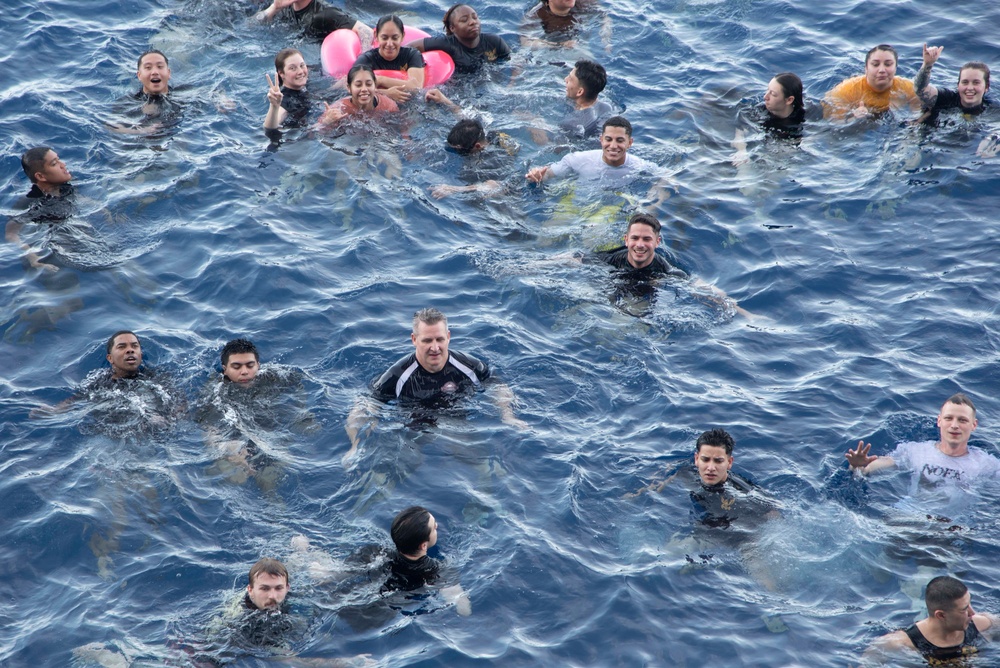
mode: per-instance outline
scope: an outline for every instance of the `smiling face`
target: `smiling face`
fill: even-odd
[[[628,250],[627,259],[631,266],[638,269],[650,265],[655,257],[655,250],[662,239],[651,226],[637,222],[629,228],[625,236],[625,245]]]
[[[960,97],[960,105],[965,108],[974,108],[982,105],[983,97],[990,87],[986,83],[985,74],[982,70],[971,68],[961,69],[957,90]]]
[[[283,68],[280,72],[283,86],[291,90],[300,90],[306,86],[308,82],[308,67],[300,54],[292,54],[285,60]]]
[[[940,432],[940,443],[939,448],[942,452],[956,456],[964,455],[968,450],[968,441],[972,433],[977,427],[974,408],[965,404],[958,404],[947,402],[943,405],[937,421]]]
[[[872,89],[878,92],[882,92],[888,90],[892,85],[896,70],[896,59],[892,52],[880,50],[873,51],[867,61],[865,74],[867,82]]]
[[[235,353],[230,355],[226,364],[223,368],[223,373],[225,378],[232,382],[245,385],[250,383],[255,377],[259,369],[259,365],[256,356],[252,353]]]
[[[440,372],[448,361],[448,346],[450,339],[450,332],[447,328],[446,323],[442,321],[432,324],[428,324],[422,321],[417,323],[415,332],[411,333],[411,339],[416,349],[416,358],[421,367],[432,373]]]
[[[609,126],[603,130],[600,140],[602,149],[602,158],[604,162],[610,166],[622,166],[625,162],[628,150],[631,146],[633,142],[632,138],[623,127]]]
[[[733,457],[727,454],[725,448],[720,446],[702,445],[695,455],[695,462],[700,478],[705,485],[715,485],[724,482],[728,477],[728,472],[733,463]]]
[[[125,378],[135,376],[142,362],[142,355],[140,343],[136,336],[130,333],[119,334],[113,341],[110,353],[105,357],[111,365],[113,378]]]
[[[137,71],[137,77],[142,84],[143,92],[150,95],[162,95],[167,93],[170,76],[170,70],[164,57],[157,53],[149,53],[142,58]]]
[[[403,37],[403,33],[393,21],[386,21],[379,31],[377,36],[378,50],[380,55],[387,61],[394,61],[398,56]]]
[[[366,110],[370,110],[374,108],[374,101],[376,93],[376,87],[375,80],[370,71],[363,70],[356,73],[349,86],[352,102],[359,109]]]
[[[70,182],[72,176],[65,164],[54,151],[50,150],[44,155],[44,163],[41,170],[35,172],[35,182],[56,186]]]
[[[769,83],[764,98],[764,105],[767,111],[773,115],[780,118],[786,118],[793,112],[794,96],[786,96],[783,88],[777,80],[773,78]]]
[[[252,584],[248,585],[249,598],[257,608],[274,610],[278,608],[285,599],[288,592],[287,579],[283,576],[263,572],[256,575]]]
[[[477,42],[480,36],[480,22],[477,13],[470,7],[466,5],[462,5],[454,10],[450,16],[449,27],[452,33],[463,43],[470,44],[473,42]]]

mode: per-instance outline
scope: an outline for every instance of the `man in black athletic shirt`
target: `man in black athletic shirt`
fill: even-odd
[[[971,605],[971,594],[962,582],[951,576],[940,576],[933,579],[927,584],[925,595],[928,617],[904,629],[882,636],[865,652],[865,656],[889,660],[892,654],[918,652],[933,666],[946,665],[955,660],[978,653],[978,648],[996,637],[998,632],[998,619],[992,615],[975,612]]]
[[[393,400],[412,401],[433,405],[444,402],[463,391],[478,390],[492,376],[487,364],[468,354],[449,350],[450,334],[445,314],[436,309],[427,307],[414,315],[411,339],[416,351],[401,359],[375,381],[372,387],[372,397],[383,403]],[[343,459],[345,463],[356,453],[361,429],[374,420],[375,406],[362,399],[357,402],[347,419],[346,430],[353,446]],[[492,386],[493,397],[504,423],[526,429],[526,424],[515,416],[513,411],[514,395],[506,384],[494,381]]]

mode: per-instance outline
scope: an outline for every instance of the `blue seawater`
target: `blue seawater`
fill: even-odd
[[[916,74],[924,41],[947,47],[931,81],[949,87],[965,60],[996,61],[997,4],[968,2],[600,1],[612,29],[606,45],[596,16],[571,48],[516,49],[514,64],[444,90],[522,144],[504,194],[432,199],[430,187],[455,181],[462,158],[443,149],[451,114],[415,102],[400,126],[355,129],[339,137],[292,131],[275,147],[260,130],[274,52],[297,45],[312,68],[312,89],[335,99],[319,68],[319,49],[286,24],[257,25],[255,2],[8,0],[0,17],[0,179],[7,213],[28,187],[17,158],[32,145],[54,146],[75,176],[79,212],[52,243],[65,262],[56,278],[26,269],[17,245],[0,245],[0,450],[0,665],[9,666],[89,665],[75,647],[127,657],[137,665],[185,665],[193,648],[209,646],[212,621],[262,554],[295,561],[290,538],[301,533],[332,560],[343,560],[365,543],[387,544],[390,518],[411,503],[429,506],[441,525],[439,553],[460,570],[474,613],[461,618],[435,598],[366,626],[346,613],[377,594],[363,579],[333,589],[301,567],[291,581],[303,622],[289,649],[314,660],[367,653],[384,666],[841,666],[854,663],[873,637],[912,620],[912,583],[933,561],[968,582],[977,608],[1000,612],[996,488],[985,488],[951,519],[958,532],[902,510],[907,481],[891,474],[859,488],[843,476],[843,452],[863,438],[884,454],[900,439],[934,439],[933,417],[944,398],[961,389],[976,399],[981,420],[973,442],[997,454],[999,161],[974,154],[981,139],[999,131],[996,114],[919,129],[894,118],[866,125],[809,124],[799,145],[750,136],[750,165],[735,170],[730,146],[740,109],[759,103],[770,76],[789,69],[801,75],[812,103],[843,78],[861,72],[863,53],[879,41],[897,46],[902,77]],[[635,154],[667,166],[678,189],[662,211],[665,242],[689,273],[717,286],[761,319],[747,320],[686,284],[664,286],[653,303],[621,304],[606,267],[552,262],[555,256],[615,241],[640,194],[593,204],[567,184],[525,185],[519,175],[575,146],[535,145],[527,128],[559,117],[568,66],[587,55],[604,63],[611,77],[604,95],[635,124]],[[386,408],[354,467],[344,469],[345,417],[370,380],[409,349],[409,318],[430,304],[450,315],[453,347],[485,358],[516,394],[527,431],[503,425],[488,395],[476,395],[428,424],[415,425],[405,410]],[[240,483],[219,466],[193,411],[218,367],[219,347],[237,335],[250,336],[275,368],[302,370],[292,392],[310,416],[263,445],[281,467],[272,484]],[[783,512],[748,546],[690,546],[690,503],[682,491],[621,499],[691,452],[697,433],[718,425],[737,438],[736,464],[777,495]],[[103,341],[121,327],[139,332],[148,364],[173,376],[182,409],[171,424],[143,432],[101,423],[83,403],[60,415],[29,419],[30,409],[63,400],[104,362]],[[151,46],[167,52],[184,111],[172,127],[147,138],[111,133],[117,100],[137,89],[134,60]],[[386,10],[434,33],[447,2],[385,2],[347,6],[370,25]],[[516,45],[529,2],[478,5],[485,26]],[[236,665],[259,665],[268,654],[207,650]],[[385,178],[385,157],[399,156],[403,178]]]

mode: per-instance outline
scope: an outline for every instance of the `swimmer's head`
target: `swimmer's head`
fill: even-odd
[[[412,506],[399,513],[394,519],[391,526],[391,536],[396,548],[401,554],[411,556],[425,553],[427,549],[434,546],[437,541],[437,523],[432,514],[425,508],[418,506]]]
[[[443,18],[443,22],[446,35],[454,35],[461,41],[473,41],[479,37],[481,25],[476,11],[466,4],[457,4],[450,7],[446,12]]]
[[[447,142],[448,146],[461,154],[470,154],[483,149],[487,143],[485,128],[479,119],[462,119],[453,126],[448,135]]]
[[[142,84],[142,91],[149,95],[161,95],[167,93],[170,76],[170,71],[168,59],[161,51],[153,49],[145,52],[137,60],[137,77]]]
[[[136,334],[128,330],[120,330],[111,336],[106,344],[106,358],[111,366],[112,376],[116,378],[135,377],[142,363],[142,351],[140,342]]]
[[[415,313],[413,321],[413,330],[411,334],[411,341],[415,348],[415,358],[419,365],[425,370],[431,373],[436,373],[442,370],[449,361],[449,345],[451,336],[446,317],[439,310],[432,308],[427,308]]]
[[[980,61],[970,61],[961,66],[958,82],[958,90],[961,106],[968,108],[977,107],[983,103],[983,97],[990,87],[990,69],[986,64]]]
[[[250,383],[255,377],[259,369],[259,354],[257,348],[250,340],[240,338],[228,342],[221,351],[221,360],[224,378],[232,382],[243,384]]]
[[[255,606],[260,609],[277,609],[287,596],[290,580],[287,569],[280,561],[270,558],[262,558],[253,565],[249,572],[248,596]]]
[[[21,160],[22,168],[32,184],[40,184],[44,191],[47,186],[56,187],[71,181],[72,177],[65,164],[51,147],[44,146],[30,149],[23,154]]]
[[[579,95],[584,100],[590,102],[595,101],[600,93],[605,89],[607,82],[606,68],[591,60],[579,60],[575,64],[573,69],[565,79],[567,96],[572,99]]]
[[[898,54],[892,46],[887,44],[880,44],[873,48],[866,54],[865,63],[865,75],[867,82],[872,89],[878,92],[884,92],[892,86],[898,62]]]
[[[725,430],[716,428],[702,433],[696,442],[695,463],[702,481],[707,485],[715,485],[724,482],[728,477],[728,472],[733,463],[732,453],[735,444],[733,438]]]
[[[960,630],[966,628],[974,613],[971,604],[968,588],[960,581],[953,577],[945,575],[933,578],[926,586],[925,595],[925,602],[929,616],[942,622],[951,630]]]
[[[300,51],[293,48],[287,48],[279,51],[276,55],[274,61],[279,86],[286,86],[298,91],[308,83],[308,68]]]
[[[775,75],[769,84],[768,91],[765,95],[765,107],[771,113],[784,119],[792,113],[801,113],[804,108],[804,98],[802,81],[796,74],[789,72],[784,72]]]
[[[632,127],[629,121],[625,118],[621,116],[614,116],[607,119],[602,126],[602,134],[604,134],[609,127],[623,128],[627,137],[632,137]]]

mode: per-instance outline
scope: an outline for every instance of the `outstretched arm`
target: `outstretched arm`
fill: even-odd
[[[534,183],[540,183],[552,177],[551,166],[547,164],[546,166],[530,168],[526,175],[527,180]]]
[[[342,459],[342,464],[346,467],[356,455],[362,430],[366,429],[365,435],[373,430],[377,422],[377,407],[369,397],[359,397],[346,420],[345,430],[351,443],[351,448]]]
[[[468,616],[472,614],[471,602],[467,594],[460,585],[454,585],[442,588],[441,593],[447,602],[455,604],[457,613],[462,616]]]
[[[502,421],[506,424],[522,429],[527,429],[528,425],[522,420],[516,417],[513,410],[513,406],[516,402],[516,398],[509,386],[501,382],[495,382],[491,389],[493,396],[493,400],[497,407],[500,413]]]
[[[31,267],[41,269],[52,272],[58,271],[59,267],[52,264],[41,262],[37,253],[33,251],[29,245],[23,244],[19,235],[20,231],[23,227],[23,224],[11,218],[7,223],[5,230],[5,237],[8,242],[16,245],[20,245],[21,249],[27,251],[26,257]]]
[[[930,73],[933,66],[940,56],[943,51],[944,46],[936,46],[928,47],[925,42],[923,46],[923,63],[914,80],[914,87],[917,95],[926,107],[930,108],[934,106],[937,98],[938,92],[935,86],[929,84]]]
[[[866,444],[861,439],[856,449],[849,449],[845,456],[850,466],[850,470],[855,471],[860,471],[863,475],[868,475],[879,470],[895,466],[895,462],[893,458],[888,456],[874,456],[870,455],[871,443]]]

